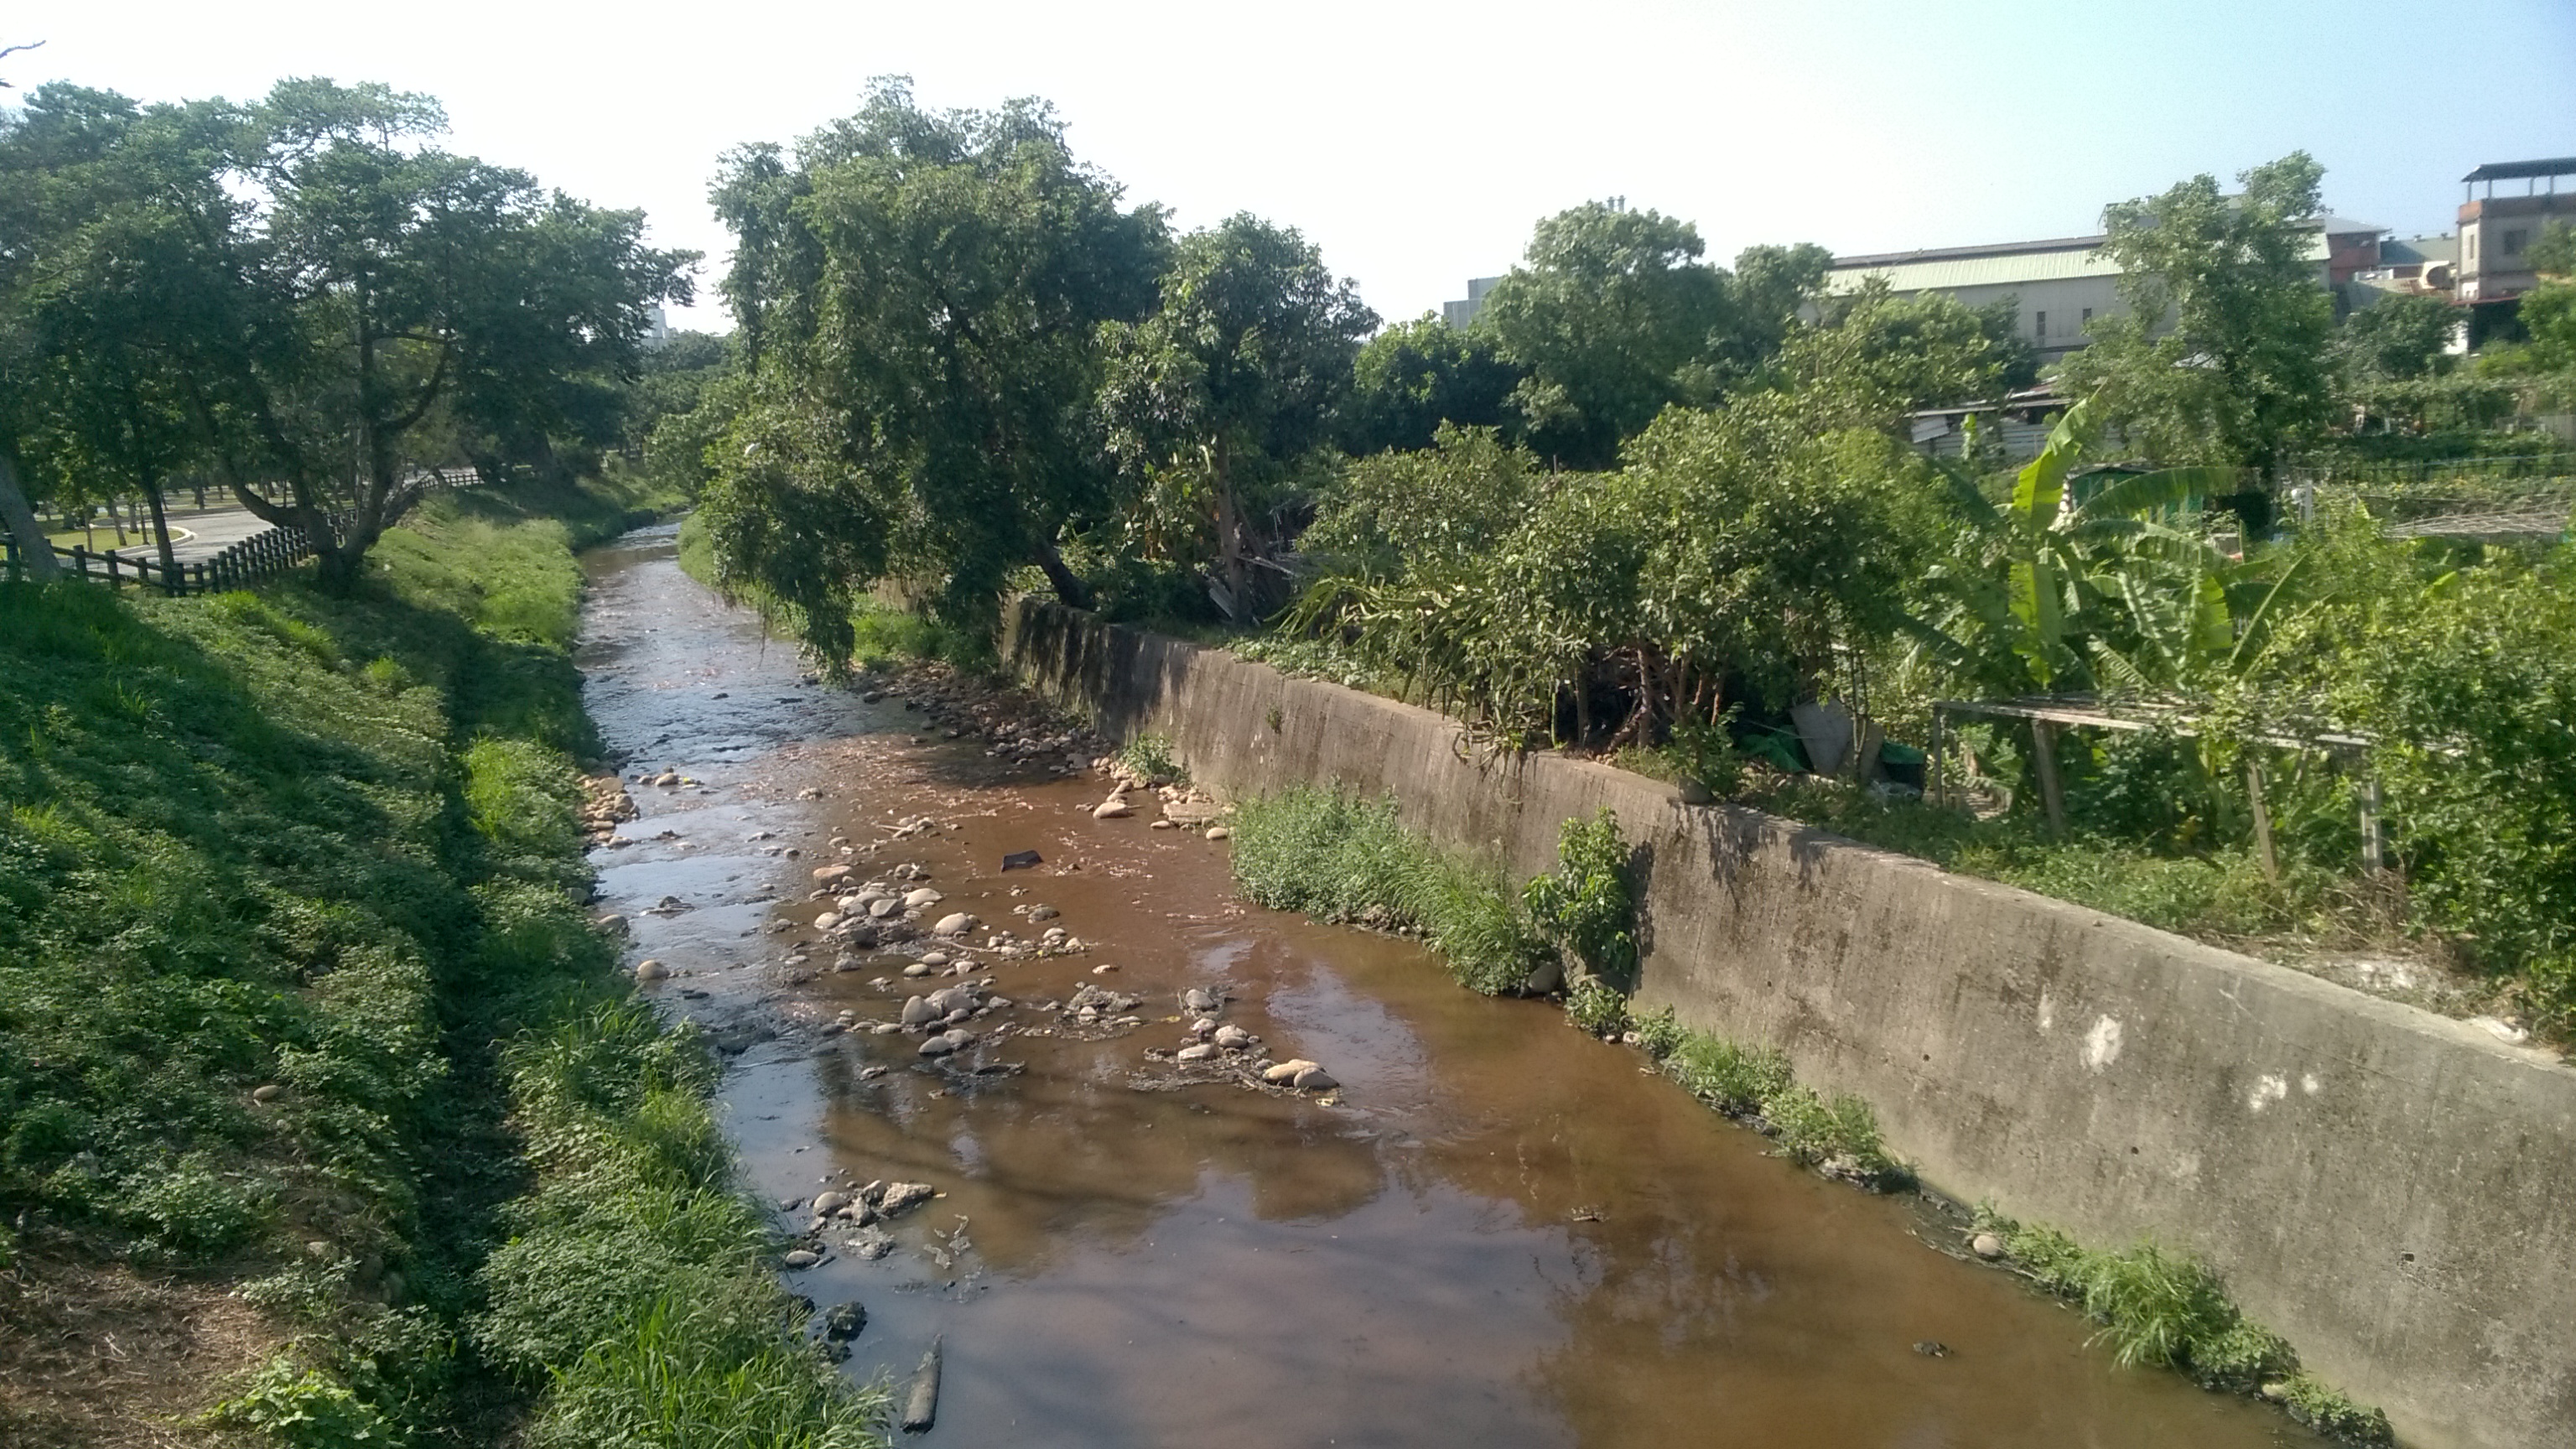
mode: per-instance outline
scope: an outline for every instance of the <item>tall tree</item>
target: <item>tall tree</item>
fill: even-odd
[[[1528,370],[1512,398],[1537,451],[1577,468],[1604,467],[1615,461],[1620,441],[1639,432],[1668,403],[1703,404],[1715,398],[1719,378],[1709,355],[1711,338],[1730,318],[1725,275],[1700,261],[1705,245],[1691,224],[1614,199],[1573,208],[1538,223],[1523,263],[1493,289],[1476,321],[1495,336],[1506,355]]]
[[[1427,313],[1416,320],[1387,327],[1361,348],[1354,362],[1352,387],[1336,422],[1342,448],[1360,457],[1391,449],[1415,450],[1430,447],[1443,423],[1463,427],[1498,427],[1511,420],[1509,398],[1523,371],[1503,357],[1490,331],[1450,328],[1435,315]]]
[[[923,110],[903,79],[879,80],[860,113],[806,138],[792,161],[771,146],[731,154],[714,194],[740,245],[724,288],[741,324],[751,400],[735,422],[706,502],[722,567],[795,607],[810,646],[834,664],[847,657],[853,611],[888,573],[927,589],[939,611],[961,622],[988,620],[1012,571],[1034,564],[1070,602],[1087,594],[1057,548],[1067,525],[1106,519],[1117,480],[1103,453],[1093,403],[1100,374],[1096,329],[1150,312],[1169,236],[1158,207],[1122,208],[1116,183],[1073,157],[1054,112],[1038,101],[1015,101],[994,112]]]
[[[0,144],[0,176],[35,223],[9,274],[11,325],[31,329],[42,365],[69,390],[51,415],[72,455],[133,468],[150,496],[175,453],[165,422],[185,417],[194,449],[211,460],[252,513],[306,534],[330,589],[354,586],[367,550],[419,498],[415,469],[434,461],[459,418],[538,428],[580,426],[579,395],[631,370],[651,302],[686,298],[689,255],[643,247],[641,214],[601,211],[539,189],[530,177],[424,145],[444,123],[435,102],[378,86],[291,79],[254,107],[213,101],[143,107],[107,94],[48,85]],[[258,485],[282,480],[287,501],[271,503]]]
[[[2166,461],[2237,465],[2252,469],[2260,486],[2238,502],[2256,529],[2269,524],[2268,488],[2290,451],[2322,429],[2331,414],[2328,347],[2333,307],[2312,249],[2323,169],[2303,151],[2240,173],[2241,193],[2229,196],[2205,173],[2156,196],[2114,204],[2106,212],[2104,254],[2119,265],[2128,315],[2093,322],[2093,342],[2064,364],[2070,390],[2098,395],[2102,418],[2134,447]]]
[[[1102,331],[1109,367],[1101,394],[1112,449],[1142,493],[1138,512],[1148,543],[1169,558],[1210,567],[1219,608],[1237,618],[1256,612],[1250,568],[1265,553],[1263,520],[1297,465],[1327,441],[1330,415],[1348,387],[1359,342],[1378,322],[1345,279],[1336,280],[1316,249],[1294,230],[1242,214],[1183,239],[1162,282],[1159,308],[1138,324],[1111,324]]]

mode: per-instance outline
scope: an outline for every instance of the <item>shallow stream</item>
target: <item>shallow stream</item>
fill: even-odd
[[[1956,1259],[1957,1227],[1908,1198],[1875,1196],[1805,1173],[1546,1004],[1473,997],[1416,944],[1250,907],[1231,888],[1223,844],[1134,818],[1094,821],[1101,779],[1039,777],[927,730],[919,713],[803,682],[795,653],[680,574],[664,527],[593,554],[582,661],[590,710],[628,776],[671,769],[702,784],[630,787],[641,813],[598,856],[604,907],[631,919],[634,953],[675,973],[647,989],[710,1027],[733,1056],[723,1106],[755,1185],[797,1232],[816,1192],[880,1179],[929,1183],[942,1195],[892,1222],[893,1251],[871,1261],[830,1230],[823,1263],[789,1276],[817,1305],[864,1304],[849,1372],[906,1380],[935,1336],[945,1340],[944,1390],[928,1445],[1007,1446],[1659,1446],[2260,1446],[2319,1442],[2261,1405],[2202,1393],[2169,1373],[2119,1370],[2080,1317],[1998,1271]],[[1088,950],[1017,962],[976,950],[973,976],[906,980],[894,955],[834,974],[811,871],[842,861],[857,881],[917,863],[951,910],[1034,937],[1026,909],[1044,905]],[[1184,990],[1223,992],[1223,1018],[1340,1079],[1329,1097],[1267,1093],[1234,1083],[1169,1087]],[[1013,1004],[973,1022],[978,1040],[944,1064],[923,1061],[915,1035],[870,1033],[915,991],[986,977]],[[1079,1028],[1036,1008],[1087,983],[1139,998],[1140,1026]],[[937,830],[877,847],[900,821],[927,815]],[[1033,848],[1045,863],[1005,873],[1001,856]]]

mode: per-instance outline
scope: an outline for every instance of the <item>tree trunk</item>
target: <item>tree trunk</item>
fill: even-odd
[[[181,589],[174,547],[167,522],[163,491],[157,482],[146,480],[142,486],[149,504],[152,523],[157,537],[159,558],[163,571],[162,581],[166,592],[176,595]]]
[[[60,576],[51,545],[19,485],[12,456],[6,448],[0,448],[0,513],[17,544],[25,577],[35,582],[48,582]]]
[[[1040,541],[1036,551],[1036,563],[1049,581],[1059,600],[1070,607],[1088,610],[1092,605],[1092,596],[1087,584],[1065,564],[1059,551],[1052,542]]]

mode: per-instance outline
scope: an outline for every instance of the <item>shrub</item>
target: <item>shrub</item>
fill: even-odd
[[[1630,1015],[1625,994],[1607,983],[1596,978],[1585,978],[1572,983],[1566,993],[1565,1010],[1575,1025],[1597,1037],[1615,1037],[1630,1029]]]
[[[1749,1048],[1703,1033],[1687,1033],[1665,1061],[1665,1071],[1694,1095],[1718,1110],[1737,1115],[1759,1112],[1766,1101],[1788,1090],[1792,1078],[1785,1055],[1769,1048]]]
[[[2015,1223],[1981,1208],[1976,1226],[2003,1235],[2013,1262],[2040,1288],[2077,1304],[2102,1327],[2100,1335],[2123,1365],[2157,1365],[2181,1371],[2209,1389],[2239,1392],[2258,1390],[2282,1402],[2294,1418],[2346,1442],[2379,1447],[2393,1443],[2387,1420],[2299,1370],[2294,1352],[2278,1335],[2244,1317],[2226,1295],[2221,1280],[2202,1263],[2147,1243],[2116,1254],[2085,1249],[2057,1229]]]
[[[1238,883],[1255,902],[1325,920],[1421,934],[1442,954],[1461,983],[1490,996],[1518,990],[1545,958],[1547,946],[1494,873],[1468,858],[1438,850],[1400,825],[1392,797],[1370,801],[1303,786],[1240,806],[1234,823],[1232,864]]]
[[[1172,741],[1161,735],[1148,732],[1138,734],[1121,747],[1116,756],[1119,763],[1151,784],[1185,783],[1189,776],[1174,754]]]
[[[1632,984],[1637,959],[1635,940],[1636,909],[1628,849],[1620,836],[1615,814],[1605,808],[1592,822],[1570,819],[1561,823],[1556,871],[1529,880],[1522,899],[1532,920],[1588,973],[1619,986]]]

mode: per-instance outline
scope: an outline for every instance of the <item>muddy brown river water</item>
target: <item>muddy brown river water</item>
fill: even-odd
[[[921,1442],[965,1446],[1703,1446],[2100,1446],[2274,1446],[2320,1442],[2261,1405],[2202,1393],[2166,1373],[2117,1369],[2082,1319],[2003,1274],[1933,1250],[1957,1230],[1910,1198],[1872,1196],[1766,1156],[1766,1140],[1705,1110],[1626,1050],[1575,1032],[1552,1005],[1471,996],[1414,943],[1266,912],[1234,894],[1222,844],[1135,818],[1093,821],[1101,780],[1042,778],[1004,768],[972,741],[912,740],[922,716],[801,681],[795,653],[680,574],[666,527],[593,554],[582,660],[590,709],[627,774],[672,767],[701,785],[632,788],[641,814],[597,857],[604,905],[633,921],[633,952],[676,973],[646,989],[734,1050],[722,1105],[757,1190],[778,1205],[870,1179],[926,1182],[943,1195],[895,1221],[893,1252],[871,1261],[826,1232],[826,1260],[789,1281],[820,1305],[865,1304],[849,1372],[905,1379],[936,1335],[946,1346],[938,1424]],[[977,979],[1019,1004],[988,1015],[955,1066],[923,1064],[914,1036],[824,1029],[847,1007],[864,1023],[891,1020],[912,990],[896,957],[798,982],[835,955],[812,925],[811,868],[843,859],[867,876],[917,862],[953,909],[1035,935],[1013,907],[1050,906],[1088,951],[1026,962],[976,952]],[[1325,1100],[1212,1083],[1166,1091],[1184,989],[1225,991],[1225,1019],[1330,1070],[1343,1086]],[[1089,983],[1141,998],[1141,1026],[1091,1040],[1035,1007]],[[862,846],[921,814],[939,831],[845,857],[832,837]],[[1030,848],[1046,863],[1003,874],[1001,855]]]

